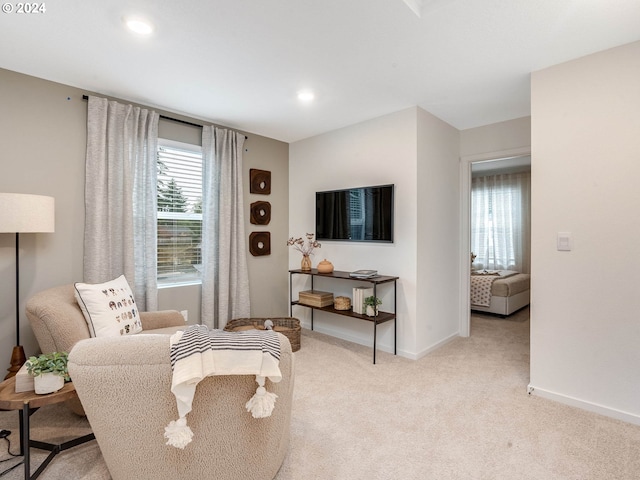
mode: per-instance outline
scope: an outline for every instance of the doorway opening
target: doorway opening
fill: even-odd
[[[471,283],[470,266],[471,240],[471,198],[472,180],[474,176],[503,176],[531,170],[531,156],[530,147],[519,149],[466,157],[461,158],[461,211],[460,292],[460,336],[469,336],[471,332],[471,304],[470,297]]]

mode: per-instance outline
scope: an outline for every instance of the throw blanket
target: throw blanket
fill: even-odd
[[[186,415],[192,410],[192,403],[197,384],[206,376],[219,375],[255,375],[258,386],[256,393],[245,405],[255,418],[269,417],[274,407],[276,395],[265,390],[264,385],[266,377],[276,383],[283,379],[279,368],[280,343],[277,333],[271,330],[250,330],[239,332],[228,332],[220,330],[210,330],[204,325],[194,325],[172,335],[170,356],[173,373],[171,391],[176,397],[179,419],[171,422],[165,429],[167,444],[179,448],[183,448],[192,441],[193,433],[186,423]]]
[[[472,272],[471,277],[470,293],[472,305],[476,305],[489,307],[491,300],[491,291],[493,283],[495,280],[508,277],[517,274],[518,272],[506,270],[495,270],[491,271],[487,270]]]

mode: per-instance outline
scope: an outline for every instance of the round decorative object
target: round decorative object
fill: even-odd
[[[271,211],[271,204],[268,202],[262,201],[258,201],[250,204],[250,220],[251,224],[260,225],[267,225],[270,223]]]
[[[271,193],[271,172],[263,170],[255,169],[250,169],[250,193],[261,194],[265,194],[267,195]]]
[[[53,393],[63,388],[64,384],[64,379],[62,376],[49,372],[34,377],[34,386],[36,394],[46,394]]]
[[[257,256],[270,255],[270,232],[252,232],[249,237],[249,248],[250,252],[253,256]]]
[[[329,261],[325,259],[322,261],[318,263],[317,269],[319,273],[332,273],[334,269],[334,268],[333,264]]]
[[[334,298],[334,308],[337,310],[350,310],[351,308],[351,301],[349,297],[339,296]]]

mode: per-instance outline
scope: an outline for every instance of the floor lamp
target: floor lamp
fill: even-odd
[[[0,193],[0,233],[15,233],[16,273],[16,345],[12,350],[11,362],[6,379],[14,376],[26,361],[24,350],[20,344],[19,271],[19,239],[20,233],[43,233],[54,232],[55,217],[54,198],[46,196],[14,193]]]

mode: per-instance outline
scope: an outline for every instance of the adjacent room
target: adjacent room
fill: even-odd
[[[0,16],[0,129],[2,141],[0,188],[0,357],[7,375],[0,385],[0,479],[169,480],[198,478],[299,480],[408,479],[636,479],[640,470],[640,329],[633,305],[640,274],[634,254],[640,229],[634,220],[640,205],[636,182],[640,174],[640,3],[635,0],[606,2],[417,0],[280,1],[220,0],[195,4],[115,0],[5,3]]]
[[[491,313],[505,318],[530,304],[531,190],[531,156],[524,156],[472,163],[471,206],[471,306],[473,311]]]

